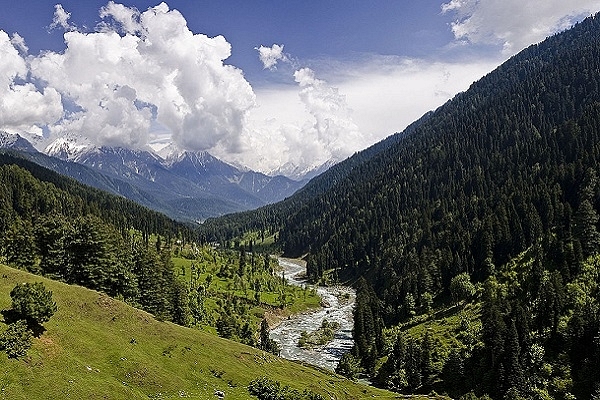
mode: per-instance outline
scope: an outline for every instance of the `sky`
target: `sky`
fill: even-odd
[[[0,1],[0,131],[35,134],[43,144],[65,136],[98,145],[144,148],[172,143],[180,150],[206,151],[230,163],[268,173],[282,172],[289,175],[316,167],[332,159],[339,161],[399,131],[428,111],[436,108],[522,49],[568,27],[600,10],[599,0],[380,0],[373,2],[349,0],[261,1],[233,0],[207,1],[172,0],[164,3],[136,0],[119,2],[91,0],[22,0]]]

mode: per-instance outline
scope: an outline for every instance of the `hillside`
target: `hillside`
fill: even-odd
[[[100,190],[81,183],[71,178],[44,167],[23,157],[20,153],[3,150],[0,153],[0,167],[3,167],[3,190],[0,194],[2,211],[4,218],[0,227],[4,230],[15,217],[31,220],[50,213],[63,214],[72,217],[90,214],[100,217],[107,223],[111,223],[122,229],[135,228],[145,235],[159,234],[171,237],[181,236],[187,240],[195,236],[193,230],[184,224],[173,220],[165,215],[147,208],[133,201],[117,195],[108,186]]]
[[[346,160],[332,166],[326,171],[315,177],[293,195],[280,202],[262,207],[256,210],[232,214],[206,220],[199,228],[200,235],[208,240],[229,240],[249,232],[273,233],[285,226],[288,219],[299,211],[304,209],[310,201],[322,195],[344,180],[354,169],[400,141],[430,117],[431,113],[427,113],[422,117],[413,123],[401,133],[397,133],[363,151],[357,153]],[[296,256],[301,253],[294,254]]]
[[[600,236],[598,232],[600,149],[600,19],[598,15],[521,52],[431,114],[389,146],[353,165],[351,159],[337,167],[348,172],[338,180],[325,173],[320,179],[334,184],[300,203],[273,226],[278,232],[278,243],[287,254],[307,254],[309,274],[316,281],[327,275],[355,282],[358,290],[354,336],[356,343],[352,356],[384,385],[405,393],[425,393],[429,390],[446,391],[458,397],[470,392],[500,398],[589,398],[600,393],[597,368],[600,363],[600,347],[596,338],[600,323],[596,256],[600,250]],[[476,320],[483,325],[469,345],[458,338],[452,353],[431,355],[427,334],[414,341],[400,335],[390,341],[386,329],[422,319],[461,300],[483,309]],[[222,224],[235,226],[235,216]],[[256,221],[265,221],[264,214],[256,213]],[[443,375],[444,367],[456,375]],[[240,219],[252,220],[248,213]],[[383,368],[379,361],[388,360]]]
[[[18,283],[42,281],[52,291],[59,310],[45,325],[46,331],[35,342],[26,359],[8,359],[4,353],[0,354],[0,389],[3,398],[18,399],[51,399],[70,398],[89,399],[184,398],[207,399],[216,398],[214,392],[219,389],[225,393],[225,398],[238,399],[256,398],[249,395],[247,385],[252,380],[264,375],[300,390],[309,389],[335,399],[384,398],[395,398],[391,393],[357,384],[335,375],[281,359],[264,352],[199,331],[156,320],[150,315],[97,292],[52,281],[0,265],[0,310],[10,309],[9,291]],[[0,331],[5,327],[3,318],[0,322]]]

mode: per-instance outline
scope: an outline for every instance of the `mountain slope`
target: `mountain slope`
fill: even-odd
[[[250,396],[246,388],[251,380],[267,375],[271,378],[301,390],[307,389],[340,399],[355,399],[374,396],[378,398],[396,398],[391,393],[357,384],[329,373],[278,358],[256,349],[233,342],[196,330],[154,320],[152,316],[97,292],[52,281],[0,265],[0,309],[5,310],[10,308],[9,292],[17,283],[42,281],[51,292],[59,310],[45,325],[46,330],[35,342],[26,360],[7,359],[4,353],[0,354],[0,363],[3,373],[0,379],[0,387],[4,397],[13,399],[52,398],[120,399],[151,398],[215,398],[215,390],[223,391],[226,398],[245,399],[256,398]],[[6,322],[2,317],[0,327]]]
[[[6,132],[0,131],[0,148],[4,148],[11,149],[19,151],[31,152],[35,152],[37,151],[31,143],[17,134],[11,134]]]
[[[600,327],[599,254],[600,168],[600,16],[596,15],[518,54],[427,117],[422,123],[398,136],[396,142],[350,167],[351,159],[337,167],[346,173],[336,180],[326,173],[320,178],[331,182],[327,189],[305,197],[310,185],[287,201],[289,205],[302,198],[288,215],[270,225],[279,229],[279,243],[288,254],[307,254],[308,272],[313,279],[340,277],[355,282],[358,289],[353,354],[367,371],[378,375],[379,382],[402,392],[447,391],[458,397],[472,390],[479,396],[487,393],[494,398],[591,398],[600,394],[597,369],[600,364],[600,344],[596,335]],[[413,318],[429,319],[433,305],[443,310],[463,301],[481,302],[480,330],[472,333],[469,326],[461,327],[455,348],[434,357],[430,351],[434,346],[426,334],[416,340],[398,334],[387,343],[391,334],[384,327],[398,326],[399,331],[414,323]],[[389,360],[378,372],[378,357]],[[233,218],[225,223],[234,226]]]

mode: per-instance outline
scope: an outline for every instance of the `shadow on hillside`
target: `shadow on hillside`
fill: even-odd
[[[8,325],[17,321],[23,319],[22,315],[16,312],[12,309],[1,310],[0,313],[3,317],[4,321],[3,322]],[[46,330],[44,326],[34,321],[26,320],[29,328],[33,332],[34,337],[39,338]]]

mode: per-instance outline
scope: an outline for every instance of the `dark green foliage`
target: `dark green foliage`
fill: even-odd
[[[279,382],[265,377],[258,378],[250,382],[248,386],[248,391],[254,396],[261,400],[324,400],[324,396],[307,389],[301,392],[288,386],[282,386]]]
[[[277,355],[279,355],[280,351],[279,347],[276,341],[270,339],[269,334],[269,326],[267,320],[263,319],[260,326],[260,339],[259,348],[267,352]]]
[[[360,366],[360,361],[349,352],[343,354],[337,366],[336,367],[335,372],[346,377],[346,378],[354,380],[357,379],[362,370]]]
[[[6,352],[9,358],[15,358],[24,357],[27,353],[32,344],[33,335],[28,326],[27,321],[23,320],[19,320],[10,324],[9,324],[6,330],[0,334],[0,349]]]
[[[25,160],[0,151],[0,232],[2,236],[0,253],[9,264],[56,279],[98,290],[141,307],[154,314],[157,318],[174,321],[183,325],[190,325],[190,314],[187,289],[178,283],[174,276],[170,250],[174,237],[183,243],[194,237],[190,229],[163,216],[127,200],[92,189]]]
[[[42,282],[24,283],[14,287],[10,294],[12,301],[12,310],[23,318],[33,323],[42,324],[48,321],[57,310],[57,306],[52,297],[52,292],[46,289]]]
[[[366,280],[362,279],[358,282],[356,304],[354,311],[354,319],[353,336],[355,341],[355,345],[353,349],[354,355],[360,359],[362,367],[367,371],[372,372],[375,366],[375,362],[380,355],[383,348],[382,332],[383,324],[380,315],[380,302],[369,283]]]
[[[228,217],[222,226],[236,235],[257,223],[264,230],[278,231],[280,247],[288,254],[308,254],[308,275],[315,281],[331,275],[357,283],[353,353],[367,372],[374,372],[378,357],[389,356],[379,371],[380,382],[403,391],[426,391],[429,384],[438,392],[452,392],[457,398],[472,391],[471,399],[488,393],[494,398],[590,398],[600,386],[600,339],[598,275],[600,188],[596,181],[600,160],[600,15],[596,15],[518,54],[405,132],[336,166],[286,202],[252,213]],[[456,276],[467,277],[480,289],[481,315],[481,336],[456,344],[449,367],[436,372],[422,348],[406,337],[389,352],[381,346],[382,327],[410,323],[434,304],[439,308],[473,293],[450,283]]]
[[[8,265],[30,271],[34,271],[36,251],[32,225],[29,221],[23,220],[17,216],[6,232],[3,238],[4,252]]]
[[[463,300],[467,300],[471,298],[475,293],[475,286],[471,283],[469,275],[466,273],[461,273],[451,279],[449,289],[451,293],[453,300],[458,303]]]

